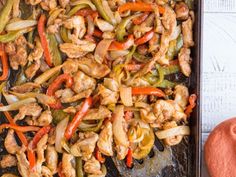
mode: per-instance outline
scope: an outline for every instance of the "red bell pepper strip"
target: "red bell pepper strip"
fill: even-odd
[[[100,38],[102,38],[103,32],[97,29],[94,29],[93,36]]]
[[[139,25],[146,20],[149,14],[149,12],[144,12],[144,13],[137,17],[132,20],[132,21],[135,25]]]
[[[99,147],[96,147],[95,151],[95,155],[96,159],[101,163],[104,163],[105,161],[105,159],[102,155],[98,148]]]
[[[165,95],[165,93],[161,90],[157,88],[151,87],[133,87],[132,90],[132,94],[135,95],[141,95],[139,94],[144,95],[154,95],[160,97],[164,97]]]
[[[132,152],[133,154],[131,147],[130,149],[129,147],[128,152],[126,159],[126,164],[128,168],[131,168],[133,163]]]
[[[142,64],[128,64],[124,66],[125,70],[130,71],[135,71],[139,70],[145,66]]]
[[[35,170],[36,162],[36,157],[35,152],[31,149],[28,148],[27,151],[27,157],[29,162],[30,170],[33,171]]]
[[[191,96],[190,94],[189,100],[189,104],[185,110],[185,113],[189,119],[191,113],[192,113],[193,110],[196,105],[197,95],[196,94],[192,94]]]
[[[141,37],[135,40],[135,44],[138,45],[144,44],[145,43],[152,39],[152,38],[154,35],[154,30],[150,30],[150,31],[146,33]]]
[[[118,12],[121,13],[128,10],[135,11],[141,11],[150,12],[154,10],[152,9],[156,7],[151,4],[143,2],[128,2],[124,4],[120,6],[119,5]],[[161,14],[163,14],[165,11],[164,7],[160,6],[158,6],[159,12]]]
[[[121,42],[113,41],[109,47],[108,51],[109,50],[124,50],[129,49],[132,45],[133,47],[134,42],[134,38],[133,35],[129,35],[126,41],[125,42]]]
[[[94,19],[97,17],[98,17],[98,12],[93,10],[89,8],[84,8],[80,10],[75,14],[77,15],[85,17],[89,15]]]
[[[71,86],[72,88],[73,82],[73,78],[68,74],[62,74],[60,75],[53,81],[51,85],[49,85],[49,86],[46,93],[49,96],[54,96],[55,92],[59,89],[62,83],[64,82],[66,83],[66,87],[70,88]],[[55,104],[50,104],[49,106],[55,109],[59,109],[63,107],[62,106],[60,100],[57,100]]]
[[[38,143],[42,137],[46,134],[48,134],[52,127],[49,125],[48,126],[42,127],[35,135],[32,140],[32,143],[30,144],[31,148],[30,146],[31,149],[35,149]]]
[[[74,117],[67,127],[66,131],[65,132],[65,137],[68,141],[76,131],[77,128],[82,120],[83,117],[85,116],[92,104],[92,99],[93,98],[89,97],[87,98],[86,98],[80,110],[76,113]]]
[[[52,58],[50,54],[49,47],[45,32],[45,28],[46,18],[45,14],[42,14],[39,19],[38,24],[38,31],[41,42],[42,47],[44,51],[44,54],[45,60],[48,66],[52,67]]]
[[[33,126],[21,126],[9,124],[1,124],[0,127],[0,133],[3,129],[8,128],[10,128],[16,130],[14,131],[23,132],[34,131],[38,131],[39,129],[39,127]]]
[[[28,141],[26,137],[22,132],[16,131],[17,136],[18,136],[21,141],[21,143],[27,147],[28,145]],[[4,114],[11,125],[16,125],[13,118],[12,117],[9,112],[5,111],[7,112],[4,112]]]
[[[8,61],[6,53],[4,49],[4,44],[0,44],[0,57],[2,64],[2,75],[0,77],[0,81],[2,81],[7,80],[9,73],[9,68]]]

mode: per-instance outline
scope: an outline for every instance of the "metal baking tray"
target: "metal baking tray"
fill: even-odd
[[[201,177],[201,164],[200,166],[201,159],[200,153],[201,147],[201,109],[200,104],[201,100],[201,96],[200,92],[201,88],[201,63],[202,29],[203,5],[203,0],[194,0],[195,17],[194,30],[194,37],[195,45],[192,51],[192,56],[193,60],[192,65],[192,74],[187,83],[190,89],[190,93],[196,93],[198,96],[197,105],[194,111],[191,116],[190,120],[191,134],[189,137],[185,137],[182,142],[178,145],[171,148],[166,147],[162,146],[160,142],[156,139],[155,146],[152,151],[147,158],[141,161],[135,161],[133,169],[127,169],[123,162],[118,161],[115,159],[106,159],[107,173],[107,177],[117,177],[121,176],[128,177]],[[0,155],[7,154],[4,150],[4,140],[7,132],[3,132],[0,137]],[[6,169],[0,169],[0,176],[6,172],[10,172],[18,175],[17,168],[8,168]],[[0,123],[5,122],[3,114],[0,113]],[[12,72],[10,81],[11,79],[13,81],[16,73]]]

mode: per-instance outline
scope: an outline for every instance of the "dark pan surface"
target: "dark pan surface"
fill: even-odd
[[[124,164],[124,162],[116,161],[116,159],[106,159],[107,172],[107,177],[117,177],[121,176],[128,177],[157,177],[200,177],[200,159],[201,136],[200,102],[200,89],[201,67],[201,38],[202,16],[202,0],[195,0],[195,18],[194,36],[195,46],[192,51],[192,56],[193,60],[192,67],[192,74],[190,80],[186,81],[190,88],[190,92],[198,94],[198,102],[197,106],[190,119],[191,135],[190,137],[185,137],[182,142],[178,145],[171,148],[164,147],[157,139],[155,143],[156,146],[146,159],[139,161],[135,161],[133,169],[127,169]],[[0,137],[0,155],[6,154],[4,147],[4,139],[6,135],[6,132],[3,132]],[[0,176],[6,172],[10,172],[16,174],[18,173],[16,168],[9,168],[5,169],[0,169]],[[6,122],[4,116],[0,112],[0,123]],[[16,74],[11,72],[11,80],[14,80]]]

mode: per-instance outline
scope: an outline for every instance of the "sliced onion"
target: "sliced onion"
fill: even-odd
[[[130,87],[122,87],[124,86],[120,87],[120,95],[122,103],[126,106],[131,106],[133,105],[132,96],[132,88]]]
[[[181,28],[179,24],[175,29],[171,36],[170,37],[170,41],[173,40],[177,39],[181,32]]]
[[[3,95],[5,98],[8,104],[11,104],[19,101],[19,100],[15,95],[9,94],[4,91],[3,92],[2,91]]]
[[[47,21],[47,26],[52,25],[53,24],[55,19],[63,12],[65,12],[65,10],[61,8],[57,9],[55,9],[51,11],[49,15],[50,15]]]
[[[31,103],[36,102],[36,99],[34,98],[26,98],[28,99],[21,100],[17,102],[15,102],[6,106],[4,106],[0,107],[0,111],[12,111],[17,110],[24,105]]]
[[[117,141],[117,143],[122,145],[126,147],[130,146],[129,145],[129,143],[128,139],[127,134],[124,129],[125,120],[124,119],[124,106],[120,105],[116,107],[113,114],[113,128],[112,126],[114,136]]]
[[[67,125],[69,121],[69,117],[66,117],[66,118],[62,120],[57,124],[56,129],[55,145],[55,148],[57,152],[62,153],[62,139],[64,138],[64,134],[67,127]]]
[[[61,70],[61,69],[63,65],[58,65],[60,66],[57,66],[46,71],[35,79],[34,82],[38,84],[42,84],[48,80],[54,75]]]
[[[104,9],[104,10],[106,13],[110,18],[113,25],[117,24],[116,19],[109,5],[107,0],[102,0],[102,5]]]
[[[126,56],[129,52],[129,50],[119,50],[115,51],[110,51],[110,56],[113,58],[111,59],[116,59],[120,57]]]
[[[140,108],[144,108],[149,107],[149,104],[148,104],[144,102],[135,102],[135,107]]]
[[[95,22],[98,27],[102,32],[113,31],[114,30],[114,26],[107,22],[107,21],[97,18],[96,17]]]
[[[117,92],[119,88],[119,86],[116,80],[109,78],[104,78],[104,86],[111,90],[115,92]]]
[[[13,22],[7,25],[6,28],[7,31],[12,31],[21,30],[27,28],[32,27],[36,25],[37,25],[37,21],[35,20],[21,20],[19,21]]]
[[[190,135],[190,130],[189,126],[178,126],[176,127],[164,130],[158,131],[155,133],[156,135],[159,139],[163,139],[176,136],[179,135]]]
[[[82,4],[87,4],[92,10],[96,11],[96,6],[89,0],[79,0],[69,3],[73,6],[79,5]]]
[[[107,53],[109,47],[112,41],[113,40],[108,39],[104,39],[102,40],[98,43],[96,48],[95,51],[94,55],[95,59],[98,63],[102,64],[105,57]]]
[[[85,129],[95,127],[97,126],[96,122],[95,124],[89,124],[82,121],[79,125],[80,130],[81,129]]]

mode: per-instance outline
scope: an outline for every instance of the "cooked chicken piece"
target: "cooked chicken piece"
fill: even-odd
[[[162,24],[160,16],[159,9],[157,6],[156,8],[154,8],[155,22],[155,24],[156,26],[154,30],[156,30],[154,31],[160,34],[162,34],[164,29]]]
[[[192,60],[190,56],[191,51],[189,50],[191,49],[186,48],[182,48],[180,51],[180,52],[178,56],[179,63],[181,71],[185,76],[189,77],[191,73],[191,64]]]
[[[42,166],[42,172],[41,173],[42,177],[53,177],[53,174],[48,167],[44,166]]]
[[[179,144],[182,140],[183,136],[182,135],[178,135],[178,136],[171,137],[164,139],[164,143],[167,145],[172,146]],[[175,121],[170,121],[172,122],[166,122],[163,126],[163,128],[164,130],[176,127],[178,126]]]
[[[178,104],[176,102],[172,101],[171,103],[172,103],[175,109],[175,113],[173,115],[173,120],[177,122],[181,121],[182,120],[186,122],[187,118],[187,116],[184,112],[184,109]]]
[[[18,70],[19,66],[25,66],[27,62],[27,53],[26,46],[27,42],[24,36],[21,36],[15,40],[14,44],[10,43],[6,45],[6,51],[9,56],[9,61],[11,66],[13,70]],[[12,46],[15,45],[14,47]]]
[[[69,107],[68,107],[64,109],[63,108],[63,112],[65,112],[71,114],[75,114],[77,111],[75,107],[71,106]]]
[[[99,149],[100,152],[107,156],[113,156],[113,140],[112,123],[110,122],[108,122],[102,130],[99,135],[99,139],[97,143],[97,145]]]
[[[71,58],[79,58],[85,56],[87,53],[92,52],[93,52],[96,46],[96,44],[92,42],[83,40],[85,41],[84,44],[78,44],[66,43],[60,44],[60,50],[65,53],[66,53],[67,56]]]
[[[194,46],[193,35],[193,22],[190,16],[187,20],[182,23],[182,31],[183,35],[184,47],[188,48]]]
[[[67,89],[62,89],[55,92],[55,95],[56,97],[61,99],[61,102],[65,102],[65,99],[70,98],[74,95],[74,92],[69,88],[65,88]]]
[[[63,64],[63,65],[62,69],[64,73],[71,74],[73,74],[77,72],[78,70],[78,60],[74,59],[72,59],[68,58]]]
[[[30,65],[25,71],[25,74],[28,79],[32,79],[36,74],[37,72],[40,68],[40,61],[36,61]]]
[[[130,82],[127,83],[128,86],[139,87],[144,86],[142,87],[149,86],[151,85],[145,80],[141,78],[136,78]]]
[[[47,147],[48,134],[45,134],[40,140],[37,145],[36,151],[37,153],[36,169],[36,170],[39,174],[41,174],[42,169],[42,165],[45,161],[44,153]]]
[[[175,88],[174,94],[175,96],[175,100],[174,100],[184,111],[188,103],[189,93],[188,88],[186,86],[182,85],[178,85]]]
[[[142,23],[141,25],[135,25],[133,29],[134,32],[133,33],[135,37],[136,38],[140,38],[141,37],[147,32],[153,29],[151,28],[153,27],[146,26],[146,23]]]
[[[48,141],[48,145],[54,145],[55,144],[56,134],[55,128],[52,128],[49,133]]]
[[[117,144],[115,147],[117,154],[117,156],[118,160],[122,160],[125,159],[126,156],[128,152],[128,147],[121,145],[120,145],[116,143]],[[114,141],[116,142],[116,140]]]
[[[154,34],[154,35],[150,41],[149,42],[149,47],[148,52],[157,52],[159,50],[160,44],[159,43],[160,39],[160,35],[156,34]]]
[[[43,0],[40,4],[42,8],[43,9],[47,11],[54,9],[57,7],[57,0]]]
[[[63,23],[62,24],[62,19],[58,18],[54,20],[53,24],[50,24],[47,29],[47,32],[53,34],[58,33],[60,27]]]
[[[171,36],[174,32],[177,25],[176,16],[175,12],[174,11],[171,7],[167,6],[165,6],[165,11],[162,18],[162,23],[164,27],[167,31],[168,35],[170,35]]]
[[[119,96],[119,94],[116,90],[116,92],[109,89],[105,87],[101,84],[99,84],[98,87],[99,94],[101,97],[100,102],[101,100],[101,105],[106,105],[113,104],[117,103]]]
[[[41,114],[42,108],[36,103],[28,103],[30,104],[23,105],[23,106],[19,108],[19,112],[18,113],[14,118],[16,120],[20,120],[24,119],[25,116],[30,116],[37,117]]]
[[[180,3],[177,3],[175,7],[176,17],[178,20],[184,20],[188,19],[189,13],[189,9],[187,5],[183,2],[178,2]]]
[[[14,130],[10,129],[9,129],[6,137],[4,143],[4,147],[6,148],[7,152],[11,154],[15,154],[16,152],[20,150],[20,146],[17,144],[14,134]]]
[[[90,159],[95,148],[96,144],[96,143],[98,140],[98,135],[96,133],[92,132],[87,132],[85,133],[79,133],[79,139],[75,144],[71,146],[71,154],[75,155],[73,156],[81,157],[82,155],[82,159],[86,161],[86,160]]]
[[[70,0],[59,0],[59,3],[62,8],[64,8],[69,4]]]
[[[46,163],[49,170],[50,168],[50,170],[52,174],[56,174],[57,172],[58,156],[57,152],[54,146],[50,145],[49,145],[46,150]]]
[[[43,112],[42,112],[38,119],[37,118],[38,126],[46,126],[51,124],[53,117],[52,119],[51,111],[47,110]]]
[[[17,165],[17,162],[16,157],[9,154],[8,155],[4,155],[0,161],[0,168],[5,168],[12,167]]]
[[[144,108],[140,109],[140,115],[143,120],[148,123],[154,123],[156,119],[157,119],[155,115],[154,116],[153,107],[150,105],[148,105]]]
[[[75,157],[73,155],[65,153],[63,153],[62,160],[62,170],[65,176],[66,177],[76,177],[75,164]]]
[[[75,92],[79,94],[80,92],[90,89],[94,90],[96,85],[96,80],[88,76],[81,71],[79,71],[74,75],[73,80],[74,78],[74,83],[72,87]]]
[[[22,177],[29,177],[29,163],[23,150],[19,150],[21,151],[18,151],[16,155],[17,159],[17,163],[18,169],[19,172]]]
[[[154,104],[153,111],[154,115],[157,117],[156,122],[156,123],[161,124],[162,124],[167,121],[172,119],[173,114],[174,116],[175,110],[175,109],[173,105],[170,101],[166,100],[168,101],[163,100],[159,100]]]
[[[91,55],[89,56],[81,58],[78,62],[78,65],[79,69],[88,75],[94,78],[99,79],[103,78],[104,77],[108,74],[110,73],[110,69],[107,65],[103,64],[101,64],[97,63]]]
[[[99,108],[90,109],[83,118],[83,120],[98,120],[107,118],[111,117],[111,111],[105,107],[104,106],[100,106]]]
[[[89,174],[93,174],[98,175],[102,174],[101,167],[101,165],[98,160],[97,161],[95,157],[92,157],[92,158],[86,161],[84,165],[84,171]]]
[[[62,100],[60,100],[64,103],[70,103],[75,102],[83,98],[87,98],[92,94],[93,90],[91,89],[87,89],[89,90],[85,90],[77,94],[72,96],[72,97],[65,98]]]
[[[38,37],[36,37],[35,40],[36,46],[35,44],[34,50],[30,53],[28,57],[28,61],[39,61],[40,59],[43,55],[43,49],[40,41]]]
[[[31,92],[33,89],[41,87],[40,86],[40,85],[36,83],[31,82],[27,82],[27,83],[20,85],[12,87],[11,90],[15,91],[13,92],[22,93]]]
[[[0,177],[19,177],[13,174],[7,173],[5,174],[4,174]]]
[[[117,81],[111,78],[104,78],[104,86],[109,89],[115,92],[118,92],[119,90],[119,85]]]
[[[84,17],[76,15],[77,16],[74,16],[68,19],[63,23],[65,27],[65,28],[70,29],[74,29],[73,32],[73,37],[76,38],[81,38],[79,39],[83,38],[84,34],[85,36],[86,30],[86,29]]]

